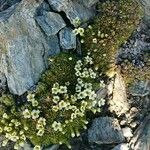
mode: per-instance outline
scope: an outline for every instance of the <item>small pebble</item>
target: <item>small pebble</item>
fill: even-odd
[[[133,136],[132,131],[132,129],[128,127],[124,127],[126,128],[122,128],[123,133],[124,137],[129,138]]]
[[[129,125],[133,128],[135,128],[137,126],[137,122],[133,122]]]
[[[125,125],[126,124],[126,120],[122,120],[120,123],[120,125]]]

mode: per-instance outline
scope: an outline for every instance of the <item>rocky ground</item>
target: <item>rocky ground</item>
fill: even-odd
[[[80,45],[77,38],[72,33],[72,29],[74,16],[78,17],[82,20],[86,21],[93,17],[96,13],[93,6],[98,1],[96,0],[86,2],[81,0],[81,5],[78,1],[74,1],[71,3],[66,3],[65,0],[60,1],[66,4],[63,8],[59,6],[59,0],[48,0],[39,5],[35,0],[33,0],[34,6],[26,1],[12,0],[14,1],[0,0],[0,33],[5,36],[0,36],[0,42],[6,43],[0,45],[5,46],[9,38],[9,52],[6,57],[5,52],[0,52],[0,91],[8,89],[15,94],[22,95],[26,90],[37,82],[41,73],[46,69],[47,65],[46,60],[49,55],[53,55],[58,53],[61,51],[76,50],[80,53]],[[107,88],[99,90],[99,97],[105,97],[107,100],[102,112],[91,118],[88,129],[82,133],[80,137],[72,140],[72,149],[75,150],[150,150],[150,28],[148,23],[144,20],[143,20],[137,29],[126,43],[118,51],[116,58],[116,63],[119,69],[115,77],[111,78],[108,83]],[[136,69],[141,71],[134,74],[135,78],[130,84],[126,83],[126,75],[133,76],[128,72],[132,65],[132,70]],[[45,150],[67,150],[66,146],[54,145],[44,149]],[[12,150],[11,143],[7,148],[0,147],[0,150]],[[30,150],[32,149],[29,144],[25,144],[24,150]],[[14,78],[19,78],[16,83],[12,82]],[[15,34],[21,38],[14,40]],[[14,10],[17,5],[19,5],[16,12]],[[38,57],[38,63],[34,58]],[[43,51],[41,51],[40,47],[43,47]],[[40,49],[39,53],[37,53],[37,49]],[[69,4],[69,10],[66,6]],[[47,54],[45,49],[49,50]],[[29,7],[25,7],[27,3]],[[75,12],[71,12],[74,8]],[[32,36],[36,34],[36,38]],[[11,15],[11,19],[7,19],[10,17]],[[23,48],[26,51],[22,51]],[[63,11],[64,13],[59,13]],[[36,56],[34,55],[36,51]],[[29,71],[24,71],[26,69]],[[146,76],[144,75],[146,71]],[[8,88],[6,85],[7,82]]]

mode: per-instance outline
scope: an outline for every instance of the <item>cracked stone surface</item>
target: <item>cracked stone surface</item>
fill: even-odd
[[[85,22],[92,18],[95,14],[95,12],[92,8],[88,8],[79,1],[65,0],[48,0],[49,4],[51,5],[52,9],[58,12],[65,12],[66,15],[72,24],[74,24],[74,19],[78,18],[82,21],[80,22]]]
[[[27,90],[37,82],[39,78],[41,73],[45,70],[46,66],[46,59],[49,48],[50,49],[47,41],[45,36],[41,31],[41,30],[37,25],[35,20],[34,17],[37,7],[39,7],[40,3],[35,0],[32,0],[32,2],[28,0],[23,0],[18,5],[13,11],[13,14],[5,21],[0,19],[0,45],[1,49],[0,58],[0,68],[1,72],[5,74],[10,92],[14,94],[20,95],[27,91]]]
[[[110,117],[101,117],[94,119],[91,127],[89,128],[88,133],[88,139],[90,143],[105,144],[119,143],[124,142],[125,139],[121,130],[118,120]]]

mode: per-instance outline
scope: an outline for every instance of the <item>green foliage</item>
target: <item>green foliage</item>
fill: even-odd
[[[117,1],[111,0],[113,1],[107,1],[104,3],[99,3],[98,7],[102,14],[101,16],[96,17],[93,24],[89,28],[85,30],[84,42],[83,46],[84,52],[91,52],[94,60],[95,67],[98,67],[101,72],[106,73],[110,68],[114,66],[115,62],[115,57],[116,51],[122,43],[126,42],[126,41],[137,26],[142,15],[142,12],[140,7],[138,3],[133,0],[121,0]]]
[[[0,96],[0,103],[6,105],[4,106],[9,106],[7,107],[12,106],[14,105],[14,101],[11,95],[7,95],[3,94],[1,98]]]
[[[38,94],[39,93],[40,93],[39,95],[46,93],[48,92],[46,91],[53,87],[52,86],[54,83],[59,82],[59,84],[64,84],[69,81],[72,86],[71,87],[77,83],[74,82],[76,78],[75,76],[75,72],[74,67],[76,63],[77,58],[72,54],[64,53],[60,53],[60,54],[54,57],[49,60],[50,62],[50,68],[43,74],[39,83],[36,89]]]
[[[93,60],[89,55],[79,60],[74,56],[70,54],[62,53],[60,55],[53,57],[50,61],[50,68],[43,74],[37,87],[33,93],[29,92],[27,96],[27,103],[22,105],[21,108],[15,109],[17,108],[12,97],[10,96],[4,95],[0,99],[2,104],[6,105],[6,108],[10,107],[10,109],[4,109],[1,106],[1,115],[0,130],[2,134],[6,135],[3,144],[4,147],[8,141],[14,141],[15,143],[14,149],[19,149],[17,148],[22,147],[27,138],[35,146],[34,150],[41,149],[40,146],[46,146],[50,144],[66,144],[70,149],[70,144],[69,144],[71,137],[79,136],[81,131],[86,128],[86,124],[88,123],[86,113],[92,111],[93,113],[100,112],[100,108],[104,103],[104,99],[98,99],[95,92],[98,83],[98,88],[106,86],[103,82],[98,79],[98,75],[93,67]]]
[[[135,81],[139,80],[143,81],[142,80],[146,81],[144,80],[150,80],[150,70],[149,68],[150,64],[150,60],[148,60],[150,57],[148,56],[144,56],[148,59],[144,61],[146,62],[144,67],[139,67],[141,68],[134,66],[129,62],[128,61],[123,63],[122,66],[121,72],[123,77],[124,77],[125,82],[127,85],[128,86],[132,85]]]
[[[92,68],[93,64],[93,60],[89,56],[85,57],[82,61],[77,59],[77,58],[70,54],[61,53],[60,55],[56,56],[50,60],[51,64],[50,65],[51,67],[43,74],[41,79],[35,91],[35,97],[31,94],[31,101],[37,100],[40,104],[39,103],[40,108],[35,108],[40,110],[42,117],[46,119],[46,124],[42,138],[37,136],[37,130],[35,133],[35,126],[32,120],[25,124],[31,128],[33,126],[33,130],[30,130],[29,134],[30,134],[29,138],[31,142],[35,145],[63,144],[63,143],[69,146],[69,142],[71,137],[78,136],[80,135],[80,131],[84,128],[86,128],[87,121],[86,114],[87,111],[94,111],[92,112],[100,111],[99,107],[104,104],[97,103],[102,100],[96,100],[96,95],[93,89],[97,87],[93,83],[97,82],[96,78],[96,74]],[[90,98],[85,94],[86,90],[89,94]],[[28,106],[23,109],[27,109],[30,107]],[[33,108],[28,111],[32,112]],[[34,125],[30,125],[32,121],[33,124]],[[105,84],[100,84],[103,85]]]

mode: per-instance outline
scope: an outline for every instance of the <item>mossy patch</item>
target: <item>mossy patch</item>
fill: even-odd
[[[145,55],[145,65],[143,67],[139,67],[135,66],[131,63],[128,61],[124,62],[122,65],[123,67],[121,69],[122,76],[124,77],[125,82],[127,85],[128,86],[132,85],[134,82],[139,80],[142,81],[150,80],[150,55]]]
[[[76,56],[72,54],[64,53],[63,52],[54,57],[50,58],[49,62],[50,67],[41,77],[40,81],[37,86],[36,91],[37,95],[44,95],[44,93],[47,94],[47,91],[51,89],[53,84],[57,82],[62,85],[64,85],[68,82],[72,85],[73,85],[77,84],[74,82],[76,79],[74,67],[76,63],[77,59],[77,57]],[[73,86],[69,87],[71,88]],[[71,89],[70,90],[71,92]]]
[[[121,0],[117,1],[111,0],[113,1],[107,1],[104,3],[99,3],[98,7],[102,14],[101,15],[96,17],[92,26],[85,30],[85,34],[84,43],[82,47],[85,53],[90,52],[91,52],[92,56],[94,59],[95,68],[97,66],[102,73],[106,73],[110,68],[114,67],[115,61],[115,56],[116,52],[121,45],[126,42],[126,40],[130,37],[132,33],[136,28],[139,23],[140,19],[142,15],[142,11],[141,8],[138,3],[132,0]]]

